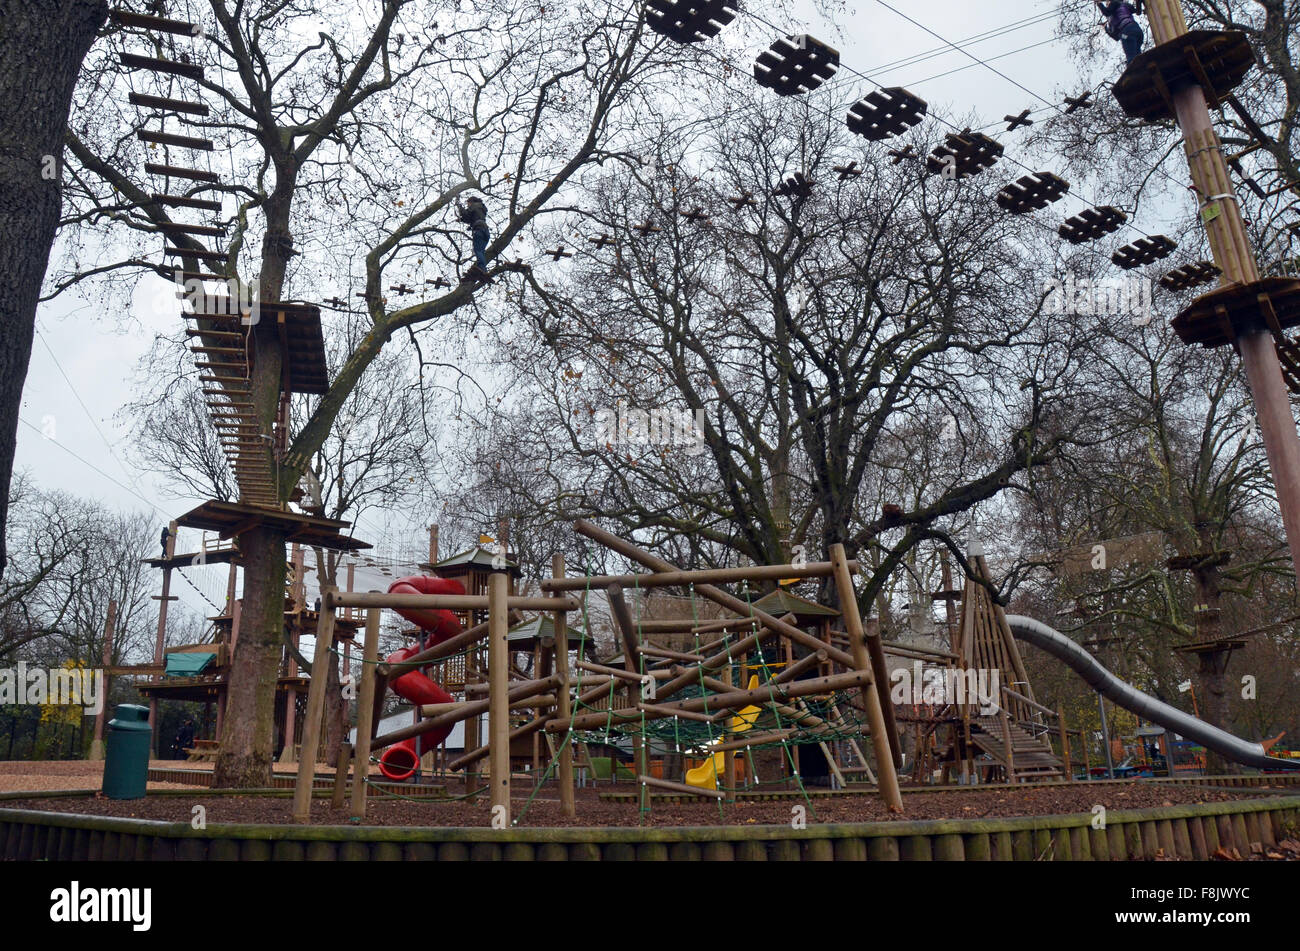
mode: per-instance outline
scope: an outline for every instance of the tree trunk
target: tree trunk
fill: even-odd
[[[260,527],[239,535],[239,546],[244,560],[245,582],[240,631],[228,679],[227,707],[213,784],[214,788],[269,787],[275,734],[275,699],[283,642],[285,567],[284,534]]]
[[[81,64],[109,10],[105,0],[15,0],[5,5],[0,40],[0,575],[5,568],[5,526],[21,398],[31,351],[38,300],[61,211],[62,151],[73,91]]]
[[[275,740],[275,694],[283,641],[286,562],[285,534],[258,527],[240,535],[240,550],[244,555],[244,580],[241,628],[228,679],[228,704],[214,778],[214,788],[270,786]],[[252,327],[253,355],[250,396],[264,435],[271,435],[279,411],[284,357],[275,323],[263,319]],[[291,248],[288,227],[294,170],[277,165],[281,187],[267,205],[268,224],[259,283],[259,300],[264,303],[280,302]],[[279,473],[281,484],[276,487],[279,499],[286,499],[296,479],[272,458],[272,441],[268,439],[263,450],[271,461],[270,471]]]

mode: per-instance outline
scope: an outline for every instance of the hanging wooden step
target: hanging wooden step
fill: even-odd
[[[236,354],[242,357],[246,354],[244,347],[223,347],[201,346],[193,346],[189,349],[194,353],[223,354]]]
[[[202,34],[199,24],[125,10],[115,10],[110,13],[112,21],[123,27],[139,29],[176,35],[197,37]]]
[[[245,334],[233,331],[206,331],[195,329],[185,329],[185,335],[189,337],[233,338],[240,340],[244,339]]]
[[[209,107],[205,104],[186,101],[169,97],[163,97],[141,93],[131,92],[128,100],[134,105],[183,113],[203,117],[207,117],[210,113]]]
[[[758,84],[772,89],[780,95],[787,96],[808,92],[819,87],[838,70],[840,59],[838,51],[807,34],[799,34],[778,40],[767,50],[759,54],[753,65],[754,78]]]
[[[217,226],[199,225],[183,223],[168,222],[160,225],[160,229],[166,233],[173,234],[183,234],[205,236],[222,236],[226,233],[224,228]]]
[[[976,175],[993,166],[1004,155],[1004,146],[985,134],[966,129],[961,134],[953,133],[948,134],[943,145],[936,147],[927,158],[926,165],[929,173],[961,180]]]
[[[901,133],[921,122],[928,112],[928,103],[902,87],[890,87],[872,92],[851,107],[846,118],[846,125],[850,131],[871,141],[879,141]]]
[[[158,193],[154,193],[151,199],[160,204],[175,207],[181,207],[219,212],[223,209],[221,202],[214,200],[202,199]]]
[[[200,281],[205,282],[212,281],[227,282],[231,279],[225,275],[213,273],[189,271],[178,269],[173,273],[173,280],[177,283],[184,283],[190,281]],[[204,314],[197,314],[196,316],[209,316]]]
[[[211,183],[220,183],[220,178],[216,173],[195,169],[171,166],[157,163],[145,163],[145,169],[147,173],[171,177],[183,178]]]
[[[213,151],[214,143],[210,139],[142,129],[137,131],[137,138],[144,142],[167,146],[172,146],[197,150]]]
[[[1177,292],[1190,289],[1214,282],[1223,271],[1213,262],[1201,261],[1171,270],[1159,280],[1160,286],[1166,290]]]
[[[1013,214],[1023,214],[1033,210],[1039,210],[1060,199],[1069,192],[1070,183],[1050,172],[1041,171],[1031,175],[1027,175],[1004,187],[998,194],[996,198],[999,207]]]
[[[714,37],[727,25],[733,21],[738,11],[738,0],[647,0],[646,23],[652,30],[679,43],[688,44],[702,41]]]
[[[201,81],[204,77],[204,68],[200,65],[192,64],[152,57],[142,56],[123,52],[119,54],[119,62],[126,67],[180,76]]]
[[[1112,262],[1123,270],[1130,270],[1165,258],[1177,248],[1177,243],[1162,234],[1140,239],[1115,251],[1112,256]]]
[[[165,254],[177,256],[192,257],[207,260],[226,260],[227,254],[223,252],[213,251],[201,249],[188,249],[178,248],[167,246],[164,250]]]
[[[1095,208],[1086,209],[1078,214],[1067,219],[1058,229],[1058,234],[1070,243],[1075,245],[1100,238],[1117,230],[1127,222],[1127,214],[1112,206],[1100,206]]]
[[[221,383],[233,388],[248,389],[250,385],[248,381],[242,378],[210,376],[200,375],[198,379],[202,383]]]

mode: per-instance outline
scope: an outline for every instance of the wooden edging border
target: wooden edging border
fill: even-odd
[[[1184,805],[1109,812],[1104,828],[1093,828],[1093,814],[960,820],[913,820],[856,824],[812,824],[802,829],[779,826],[644,828],[477,828],[213,824],[196,831],[189,824],[0,808],[0,860],[42,860],[463,860],[1136,860],[1166,857],[1209,859],[1221,848],[1249,855],[1253,846],[1266,848],[1300,831],[1300,795],[1265,799]],[[82,795],[61,792],[0,794],[0,801]],[[180,796],[188,791],[159,791]]]

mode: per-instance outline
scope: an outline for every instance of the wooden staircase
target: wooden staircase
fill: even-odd
[[[991,757],[1000,766],[1007,767],[1010,781],[1056,777],[1063,776],[1063,764],[1044,737],[1034,737],[1029,731],[1014,723],[1008,724],[1005,734],[1002,719],[993,716],[971,718],[971,741],[974,746]],[[1011,742],[1011,756],[1008,758],[1006,736],[1009,732]]]

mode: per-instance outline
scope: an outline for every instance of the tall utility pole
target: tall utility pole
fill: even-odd
[[[1239,31],[1188,30],[1180,0],[1147,0],[1147,15],[1156,45],[1131,62],[1113,92],[1128,115],[1148,120],[1175,119],[1181,129],[1192,179],[1215,263],[1222,273],[1219,288],[1198,298],[1174,320],[1174,328],[1185,342],[1211,347],[1231,344],[1240,355],[1250,387],[1295,567],[1300,570],[1300,443],[1279,356],[1280,347],[1291,365],[1294,356],[1283,331],[1300,323],[1300,280],[1277,278],[1261,279],[1221,143],[1211,121],[1210,105],[1230,104],[1250,128],[1254,123],[1230,94],[1255,64],[1248,38]]]

